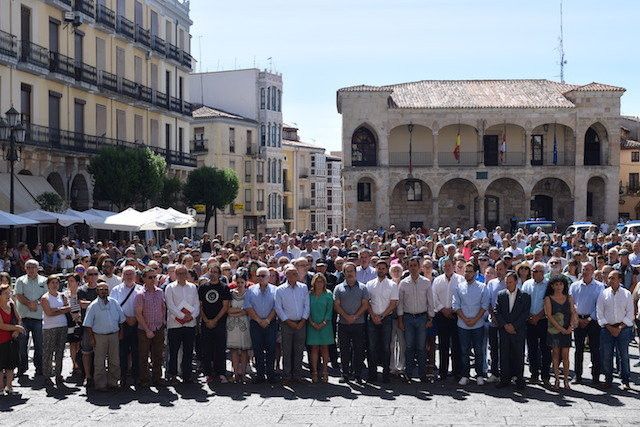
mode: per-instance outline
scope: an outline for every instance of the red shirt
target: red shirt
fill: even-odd
[[[5,313],[4,309],[0,309],[0,314],[4,323],[7,324],[12,324],[15,316],[14,311],[14,307],[12,303],[9,304],[12,309],[10,313]],[[12,338],[12,332],[10,331],[0,330],[0,345],[10,341]]]

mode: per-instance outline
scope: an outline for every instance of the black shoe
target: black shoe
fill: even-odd
[[[94,382],[93,378],[87,378],[86,381],[85,387],[88,388],[93,388],[94,386]]]
[[[574,384],[582,384],[583,382],[582,378],[580,377],[575,377],[573,381]]]
[[[411,382],[411,378],[407,375],[404,373],[400,373],[399,376],[400,380],[402,380],[402,381],[410,384]]]
[[[49,388],[54,386],[54,382],[50,379],[52,378],[47,377],[46,379],[45,377],[44,383],[45,387]]]
[[[55,377],[55,382],[57,387],[59,388],[64,386],[64,381],[62,376],[60,375],[59,375]]]
[[[342,377],[337,381],[342,384],[347,383],[350,381],[350,380],[348,376],[344,376]]]

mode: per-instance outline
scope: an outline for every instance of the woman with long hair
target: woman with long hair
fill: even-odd
[[[11,285],[4,283],[0,285],[0,393],[5,392],[8,394],[13,394],[12,384],[14,376],[14,371],[18,364],[18,344],[17,339],[19,334],[24,333],[24,329],[20,324],[21,320],[14,303],[11,298]],[[2,380],[6,377],[6,381]]]
[[[556,276],[550,279],[545,295],[544,302],[544,312],[548,320],[547,343],[552,351],[552,360],[555,379],[554,389],[559,389],[560,385],[560,372],[559,367],[561,360],[563,365],[564,383],[564,389],[570,389],[569,382],[569,350],[571,346],[572,333],[577,322],[577,317],[574,306],[572,297],[568,294],[568,285],[567,281],[564,277]]]
[[[247,369],[249,358],[249,351],[251,348],[251,339],[249,329],[249,319],[247,313],[243,308],[246,289],[246,279],[248,275],[246,269],[239,269],[234,278],[231,294],[232,298],[227,315],[227,347],[231,353],[232,365],[234,373],[233,382],[240,383],[246,382]]]
[[[316,383],[319,381],[318,370],[319,355],[321,355],[322,361],[322,372],[321,381],[327,383],[328,379],[329,345],[334,344],[334,335],[332,323],[333,307],[333,294],[326,289],[327,281],[324,275],[320,273],[316,273],[311,280],[310,305],[310,311],[309,320],[307,324],[306,344],[311,347],[311,358],[312,382]]]

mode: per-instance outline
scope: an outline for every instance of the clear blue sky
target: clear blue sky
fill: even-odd
[[[270,56],[274,70],[282,73],[284,82],[283,107],[284,121],[298,124],[303,138],[333,150],[340,150],[341,118],[336,109],[336,89],[355,84],[388,84],[427,79],[464,79],[541,78],[559,80],[558,49],[560,0],[263,0],[191,0],[192,33],[192,54],[199,60],[201,44],[202,71],[210,71],[252,67],[268,68]],[[566,60],[565,81],[580,84],[595,81],[626,87],[627,91],[622,98],[622,114],[640,115],[640,40],[636,25],[640,12],[640,0],[564,0],[564,25]]]

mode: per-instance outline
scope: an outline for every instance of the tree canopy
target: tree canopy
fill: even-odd
[[[203,166],[190,172],[183,190],[185,198],[190,204],[201,204],[206,206],[204,227],[206,231],[212,214],[214,218],[215,233],[217,233],[217,210],[222,209],[233,202],[237,196],[239,188],[239,181],[235,171],[231,169],[218,169],[214,167]]]
[[[127,148],[111,146],[102,148],[98,154],[91,158],[88,169],[94,181],[94,198],[101,200],[107,200],[113,203],[121,210],[136,204],[143,204],[147,201],[156,199],[163,188],[163,177],[165,176],[166,162],[163,157],[155,154],[148,148]]]
[[[55,192],[45,192],[38,196],[35,200],[39,204],[40,208],[46,211],[53,212],[61,212],[65,206],[65,202],[59,194]]]

